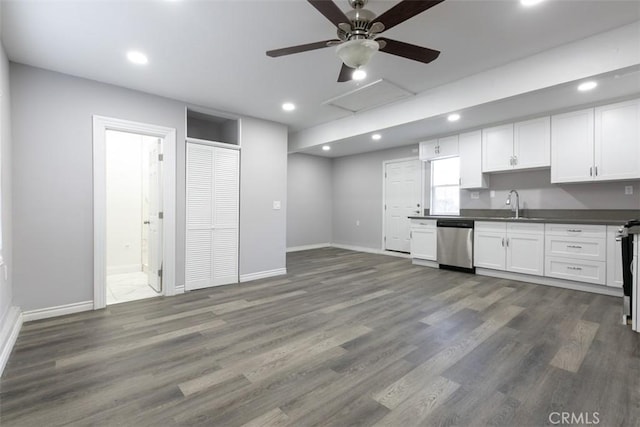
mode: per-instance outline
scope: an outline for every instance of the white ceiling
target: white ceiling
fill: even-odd
[[[279,58],[266,57],[266,50],[334,38],[335,28],[307,2],[300,0],[177,0],[131,1],[2,0],[2,36],[9,58],[13,61],[165,96],[219,110],[262,118],[287,124],[296,131],[351,114],[322,102],[356,88],[356,82],[336,83],[340,62],[331,48]],[[533,8],[525,8],[516,0],[492,1],[449,0],[383,34],[388,37],[441,50],[443,54],[434,62],[427,65],[382,53],[377,54],[367,68],[369,76],[361,85],[383,78],[416,93],[567,43],[640,20],[640,1],[549,0]],[[128,49],[138,49],[148,54],[150,62],[145,67],[133,66],[124,58]],[[397,1],[371,0],[368,8],[379,14],[394,5]],[[284,113],[279,106],[286,100],[294,101],[299,107],[292,113]],[[347,0],[336,0],[343,11],[348,9]]]

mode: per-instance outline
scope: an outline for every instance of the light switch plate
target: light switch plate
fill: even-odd
[[[625,186],[625,195],[632,195],[633,193],[633,186],[629,185],[627,186]]]
[[[495,192],[496,191],[492,190],[490,192],[490,198],[495,198]]]
[[[479,192],[475,191],[474,191],[470,193],[470,198],[473,199],[479,199]]]
[[[273,210],[280,210],[281,208],[281,201],[273,201]]]

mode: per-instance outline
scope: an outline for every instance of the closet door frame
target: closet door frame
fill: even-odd
[[[238,151],[238,201],[237,222],[236,267],[237,277],[235,283],[239,283],[239,227],[240,229],[239,219],[240,205],[239,207],[240,197],[239,179],[240,177],[240,157],[241,147],[237,145],[199,139],[197,138],[187,137],[185,151],[189,144],[194,144],[211,147],[213,149],[218,148]],[[189,226],[187,217],[188,213],[185,213],[185,291],[192,290],[187,283],[188,272],[186,271],[188,258],[187,252],[188,250],[188,241],[187,241],[189,232],[188,228]],[[204,287],[205,288],[229,284],[229,282],[219,283],[215,283],[216,279],[213,264],[214,249],[212,243],[212,260],[211,285]],[[188,209],[188,200],[185,198],[185,208]],[[188,160],[186,155],[185,157],[187,169],[188,167]],[[185,170],[185,175],[188,175],[188,170]],[[188,197],[186,193],[184,197]],[[200,287],[193,289],[201,289]]]

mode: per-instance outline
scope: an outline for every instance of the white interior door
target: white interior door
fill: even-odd
[[[384,187],[385,191],[384,214],[385,220],[384,235],[384,249],[410,253],[410,221],[408,217],[422,214],[421,197],[421,162],[417,159],[389,163],[385,163],[385,170]]]
[[[163,253],[162,249],[163,245],[162,238],[163,209],[162,190],[162,164],[161,160],[162,150],[161,141],[159,138],[149,152],[149,187],[148,191],[149,197],[149,208],[148,257],[148,261],[149,265],[148,274],[149,285],[158,292],[162,292],[162,269]]]
[[[186,240],[186,254],[185,289],[192,290],[238,282],[239,195],[239,151],[188,143],[187,149]]]

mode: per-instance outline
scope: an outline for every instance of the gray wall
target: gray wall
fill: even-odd
[[[287,248],[309,245],[332,243],[332,230],[333,188],[332,159],[304,154],[289,154],[288,159],[288,178],[287,193],[288,197],[287,214]]]
[[[409,146],[338,158],[333,160],[333,243],[379,249],[381,248],[382,228],[382,213],[383,161],[403,158],[418,157],[417,146]],[[357,221],[361,222],[359,226],[355,226]]]
[[[470,199],[471,191],[461,190],[461,209],[506,209],[505,202],[509,190],[514,189],[519,192],[521,208],[540,209],[640,209],[640,181],[562,184],[550,184],[550,169],[543,170],[513,172],[498,174],[491,174],[490,189],[484,190],[479,190],[480,199]],[[633,195],[625,195],[624,190],[627,185],[632,185],[634,189]],[[495,190],[495,198],[490,198],[490,190]]]
[[[0,267],[0,331],[4,325],[4,320],[9,308],[13,304],[12,295],[13,272],[12,263],[12,169],[13,162],[12,157],[11,128],[9,72],[9,63],[0,39],[0,115],[0,137],[1,181],[2,249],[3,257],[8,273],[8,279],[5,281],[3,269]]]
[[[11,64],[11,88],[12,92],[14,187],[13,209],[14,215],[14,298],[24,311],[93,300],[92,123],[93,114],[177,128],[177,184],[176,285],[184,285],[185,157],[184,103],[122,88],[17,64]],[[244,195],[241,199],[241,243],[259,240],[269,259],[263,261],[242,248],[240,254],[241,273],[252,272],[285,267],[285,225],[269,218],[272,210],[261,204],[252,203],[251,194],[266,191],[280,193],[286,192],[286,127],[251,119],[246,119],[241,165]],[[256,229],[260,230],[259,237],[253,234]]]
[[[242,150],[241,154],[240,227],[240,275],[286,268],[286,223],[287,201],[287,127],[276,123],[244,118],[241,124],[241,132]],[[280,201],[282,207],[278,210],[273,209],[273,201]]]

